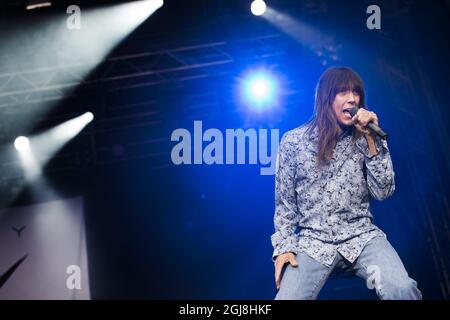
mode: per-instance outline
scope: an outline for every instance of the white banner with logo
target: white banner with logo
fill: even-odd
[[[5,209],[0,209],[0,299],[90,299],[84,219],[83,218],[83,202],[81,197],[69,199],[52,201],[28,206]]]

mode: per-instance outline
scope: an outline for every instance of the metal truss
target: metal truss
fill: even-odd
[[[408,155],[402,158],[402,163],[410,174],[402,179],[411,179],[407,183],[411,191],[416,197],[408,204],[404,204],[400,210],[405,212],[405,223],[416,226],[420,221],[423,228],[421,232],[428,234],[427,239],[430,251],[440,284],[442,296],[447,300],[450,296],[450,261],[447,255],[450,235],[450,207],[447,199],[445,182],[441,178],[440,169],[446,162],[436,158],[434,147],[428,144],[424,134],[405,135],[406,140],[402,142],[403,149],[413,153],[414,157]],[[429,114],[433,115],[432,110],[436,110],[439,106],[433,106],[431,90],[422,89],[429,101],[424,105],[419,98],[417,88],[412,81],[411,70],[415,69],[424,83],[428,82],[427,77],[420,73],[421,66],[417,63],[414,69],[405,65],[401,70],[385,62],[381,62],[380,66],[385,75],[385,79],[395,93],[399,91],[399,95],[392,95],[398,111],[402,120],[398,124],[404,132],[410,131],[409,123],[423,123],[424,107],[431,109]],[[432,177],[436,182],[435,188],[432,190],[415,180],[415,176],[426,177]],[[409,96],[414,103],[406,106],[400,97]],[[439,119],[434,119],[434,129],[440,132]],[[418,217],[410,217],[411,209],[418,213]],[[418,59],[418,55],[411,50],[413,59]]]
[[[161,131],[166,106],[162,106],[158,99],[146,93],[144,97],[134,99],[131,92],[159,92],[151,87],[177,86],[198,81],[206,81],[210,78],[227,75],[233,67],[237,57],[249,61],[257,61],[281,58],[284,53],[280,44],[280,33],[233,41],[218,41],[186,46],[176,46],[154,50],[144,50],[130,46],[126,46],[127,53],[122,51],[109,57],[84,79],[80,70],[96,67],[92,61],[84,60],[77,61],[72,56],[64,57],[57,51],[54,65],[48,63],[44,66],[31,65],[27,68],[16,68],[13,53],[3,54],[1,61],[5,62],[0,69],[0,114],[2,114],[3,135],[8,137],[8,116],[31,109],[37,104],[56,103],[69,98],[74,100],[76,104],[84,104],[95,105],[103,115],[77,138],[77,148],[70,148],[66,153],[58,153],[48,170],[52,171],[76,170],[83,167],[147,158],[154,159],[154,168],[163,168],[169,166],[166,144],[171,142]],[[196,93],[188,97],[191,104],[175,111],[191,116],[199,115],[203,112],[214,113],[214,107],[205,111],[203,99],[209,100],[215,94],[207,92]],[[20,176],[20,165],[17,161],[0,159],[5,173],[1,179],[17,178]],[[114,95],[124,92],[127,99],[120,102],[115,101]],[[62,109],[58,115],[61,121],[72,116]],[[142,37],[137,42],[144,42],[149,39]],[[85,102],[86,96],[96,101]],[[32,52],[21,54],[28,54],[33,62]]]
[[[12,107],[29,103],[42,102],[65,99],[67,90],[80,86],[107,83],[115,89],[123,89],[144,86],[148,86],[177,81],[184,81],[192,79],[208,77],[224,71],[227,65],[234,62],[233,46],[239,45],[241,52],[246,49],[253,54],[254,59],[265,58],[282,54],[273,44],[280,35],[272,35],[262,37],[237,41],[232,43],[223,41],[180,47],[111,56],[99,66],[92,75],[84,80],[81,69],[95,69],[95,62],[86,60],[77,61],[71,56],[64,57],[65,52],[55,54],[57,63],[43,67],[32,65],[25,69],[16,67],[14,53],[4,54],[0,57],[4,63],[0,70],[0,107]],[[30,60],[38,60],[30,54]]]

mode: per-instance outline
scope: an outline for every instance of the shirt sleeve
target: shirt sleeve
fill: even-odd
[[[395,175],[388,146],[386,141],[377,136],[375,139],[375,144],[377,151],[377,155],[370,155],[368,143],[365,137],[361,136],[356,140],[356,144],[359,150],[364,154],[366,171],[367,171],[367,186],[372,197],[380,201],[386,199],[394,193],[395,187]]]
[[[297,143],[290,136],[288,131],[283,137],[280,144],[277,155],[275,183],[275,208],[274,221],[275,233],[271,236],[271,240],[274,250],[272,258],[275,260],[276,256],[288,252],[292,252],[297,255],[298,239],[295,231],[298,224],[298,218],[295,185],[296,159],[296,151],[298,147]]]

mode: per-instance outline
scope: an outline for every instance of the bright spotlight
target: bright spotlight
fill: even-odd
[[[64,145],[76,137],[86,126],[89,123],[94,119],[94,115],[90,112],[86,112],[86,113],[66,121],[38,135],[32,137],[33,147],[33,152],[39,160],[39,164],[43,167]]]
[[[258,16],[263,15],[266,10],[266,3],[262,0],[254,0],[251,4],[251,11],[254,15]]]
[[[248,105],[254,110],[261,111],[267,108],[276,104],[277,97],[278,93],[278,82],[275,77],[275,76],[265,71],[250,74],[244,77],[243,86],[242,88],[243,92],[243,97]]]
[[[23,136],[20,136],[16,138],[14,144],[15,148],[19,151],[21,151],[21,152],[29,149],[29,140],[27,137]]]
[[[87,113],[83,114],[83,116],[87,123],[91,122],[94,118],[94,116],[92,112],[85,112]]]
[[[51,129],[45,133],[41,135],[42,137],[46,136],[49,141],[53,141],[55,146],[60,147],[72,139],[82,131],[85,126],[93,120],[94,116],[91,112],[87,112],[77,117],[67,121]]]
[[[24,136],[20,136],[15,139],[14,146],[19,151],[18,154],[24,170],[26,178],[29,180],[33,180],[35,177],[41,173],[41,168],[38,163],[36,158],[30,147],[30,142],[28,138]]]
[[[251,92],[257,100],[261,100],[267,97],[267,96],[269,92],[269,85],[267,81],[267,79],[255,79],[252,84],[250,88]]]

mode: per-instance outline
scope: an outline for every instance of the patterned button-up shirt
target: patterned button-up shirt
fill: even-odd
[[[275,189],[275,213],[274,217],[275,233],[270,237],[274,248],[273,259],[278,255],[288,252],[303,252],[325,265],[331,265],[338,252],[351,263],[355,261],[368,241],[378,236],[386,235],[372,223],[373,218],[369,208],[371,198],[382,200],[393,194],[395,187],[393,166],[386,141],[376,137],[375,142],[378,153],[370,156],[367,140],[363,135],[354,141],[350,130],[345,131],[339,139],[334,150],[332,160],[318,169],[316,165],[318,135],[316,127],[311,136],[305,133],[308,125],[306,124],[284,134],[279,147],[277,159]]]

